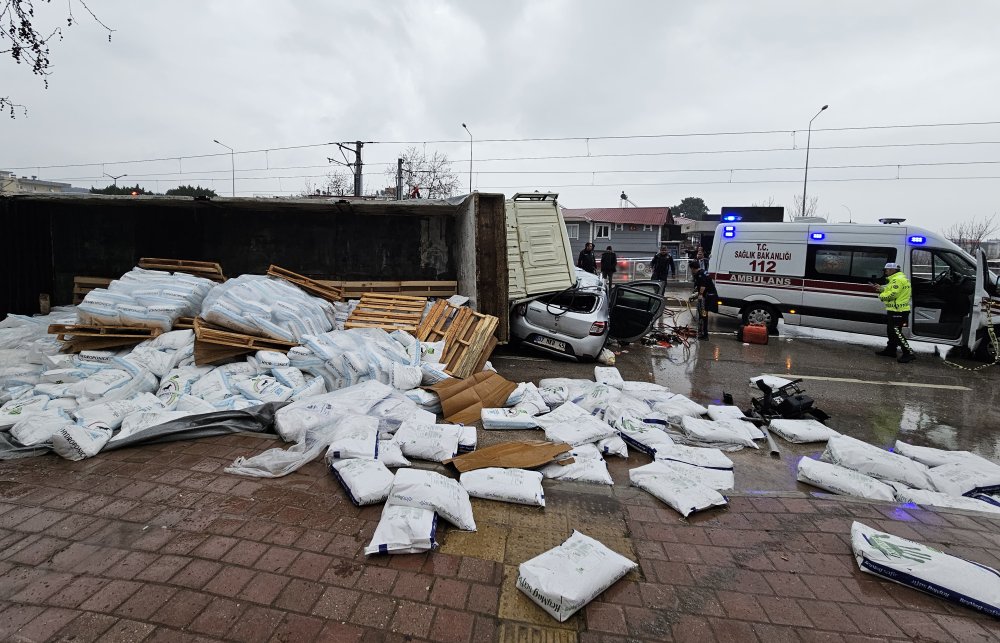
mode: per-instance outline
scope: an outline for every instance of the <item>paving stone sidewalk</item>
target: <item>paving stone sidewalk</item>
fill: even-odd
[[[853,519],[985,564],[1000,568],[1000,517],[807,497],[732,497],[730,507],[685,520],[643,492],[628,487],[625,462],[611,460],[616,487],[546,482],[546,509],[474,500],[478,533],[439,530],[440,550],[431,554],[365,558],[363,554],[382,507],[354,508],[321,462],[284,478],[263,481],[223,473],[234,458],[275,446],[276,442],[254,436],[228,436],[110,452],[76,464],[52,456],[0,463],[0,641],[390,641],[394,640],[475,641],[874,641],[879,640],[982,641],[1000,638],[1000,622],[932,597],[860,573],[851,555],[848,536]],[[517,564],[563,541],[575,527],[639,562],[641,566],[566,623],[557,623],[514,588]],[[627,466],[646,462],[634,455]]]

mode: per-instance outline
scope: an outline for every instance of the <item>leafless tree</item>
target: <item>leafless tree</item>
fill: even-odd
[[[775,197],[771,196],[765,200],[759,201],[761,202],[756,202],[752,203],[752,207],[775,207],[776,203]]]
[[[353,177],[345,172],[335,171],[328,174],[319,182],[314,184],[311,180],[306,180],[305,185],[306,189],[302,196],[314,195],[337,196],[348,196],[353,194],[354,186]]]
[[[814,196],[807,199],[806,207],[803,209],[802,197],[797,195],[793,196],[794,202],[791,215],[793,220],[800,217],[809,217],[816,216],[818,197]]]
[[[46,89],[48,86],[48,77],[51,73],[50,44],[54,38],[62,41],[64,26],[56,26],[49,30],[46,26],[38,27],[39,15],[36,15],[36,8],[41,9],[52,5],[51,0],[0,0],[0,48],[0,54],[9,54],[16,64],[27,64],[31,69],[31,73],[41,78]],[[81,6],[95,22],[107,31],[109,41],[114,30],[104,24],[90,8],[85,0],[68,0],[65,29],[77,23],[73,11],[74,4]],[[9,96],[0,96],[0,111],[8,111],[11,118],[15,118],[17,113],[27,114],[27,107],[14,102]],[[37,13],[52,13],[43,10]]]
[[[972,254],[979,250],[984,243],[997,233],[999,226],[996,214],[957,222],[943,231],[945,236],[954,243]]]
[[[425,149],[417,147],[409,147],[399,155],[403,160],[404,195],[415,195],[418,189],[421,198],[445,198],[453,195],[460,189],[461,179],[451,168],[451,163],[446,154],[433,150],[429,155]],[[396,168],[388,168],[385,173],[390,185],[394,187],[396,183]]]

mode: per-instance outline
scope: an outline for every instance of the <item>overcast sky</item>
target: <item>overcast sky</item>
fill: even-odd
[[[616,207],[623,189],[637,206],[674,205],[686,196],[701,196],[711,209],[772,201],[791,209],[794,194],[801,195],[807,124],[824,103],[831,107],[814,121],[808,192],[818,198],[818,213],[840,222],[899,215],[930,229],[1000,212],[1000,124],[830,131],[835,128],[999,121],[1000,3],[993,1],[805,2],[793,1],[622,2],[551,0],[484,2],[194,1],[149,2],[90,0],[90,7],[115,31],[111,42],[76,4],[77,24],[52,46],[53,74],[47,91],[25,66],[0,59],[0,93],[28,106],[28,117],[0,118],[0,168],[86,187],[110,183],[102,174],[129,174],[124,181],[161,192],[180,183],[200,183],[228,196],[231,190],[230,155],[213,138],[241,151],[345,141],[457,141],[425,145],[448,154],[467,188],[469,148],[464,121],[474,137],[473,185],[484,192],[557,191],[566,207]],[[319,146],[235,155],[237,195],[288,195],[320,183],[336,148]],[[365,145],[366,191],[389,184],[384,174],[406,144],[389,142]],[[65,3],[40,6],[41,26],[65,21]],[[578,138],[560,141],[484,142],[502,139]],[[170,161],[113,163],[166,157]],[[722,134],[776,130],[773,134]]]

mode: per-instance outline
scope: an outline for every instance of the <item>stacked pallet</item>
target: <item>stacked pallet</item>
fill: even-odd
[[[105,288],[111,283],[112,279],[100,277],[82,276],[74,276],[73,301],[73,305],[77,305],[81,303],[87,294],[91,291],[98,288]]]
[[[427,297],[415,297],[399,295],[386,295],[370,293],[365,293],[361,298],[358,304],[350,314],[345,323],[345,329],[358,328],[381,328],[387,331],[402,330],[415,335],[423,317],[427,301]]]
[[[446,366],[446,372],[456,378],[465,378],[482,370],[490,355],[497,345],[497,341],[494,335],[499,321],[496,317],[477,313],[467,307],[457,307],[444,300],[437,300],[416,330],[416,335],[420,341],[435,342],[445,340],[445,347],[442,361]]]
[[[457,293],[457,281],[346,281],[322,280],[317,282],[324,286],[340,289],[344,298],[351,299],[357,299],[367,293],[428,297],[447,298]]]

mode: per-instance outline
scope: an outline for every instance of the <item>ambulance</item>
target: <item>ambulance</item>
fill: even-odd
[[[718,288],[720,312],[741,316],[744,324],[765,324],[775,333],[779,319],[788,324],[873,335],[885,335],[886,313],[873,284],[884,283],[883,268],[887,262],[899,263],[912,285],[911,317],[904,333],[908,339],[962,347],[982,358],[993,360],[996,348],[989,335],[988,325],[1000,333],[1000,286],[997,275],[989,271],[983,251],[975,258],[938,234],[905,224],[905,219],[887,218],[877,224],[827,223],[820,219],[782,223],[745,223],[725,220],[716,228],[709,270]]]

